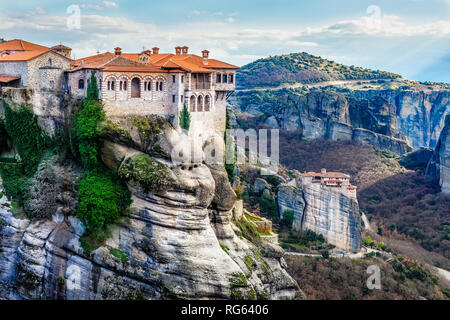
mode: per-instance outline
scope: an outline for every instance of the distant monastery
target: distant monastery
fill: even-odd
[[[338,172],[328,172],[324,167],[320,173],[312,172],[304,172],[301,176],[301,180],[302,184],[319,184],[325,187],[333,188],[337,191],[339,191],[352,197],[356,197],[356,191],[357,187],[351,184],[350,183],[350,175]]]
[[[157,47],[137,53],[123,53],[120,47],[115,48],[113,53],[107,52],[75,60],[71,60],[71,49],[63,45],[57,45],[50,48],[21,40],[13,40],[0,43],[0,87],[30,88],[37,92],[62,93],[78,98],[86,97],[87,85],[92,73],[95,72],[102,102],[108,116],[119,116],[157,114],[167,116],[177,127],[179,114],[185,103],[191,113],[191,122],[203,122],[202,128],[224,131],[227,98],[235,91],[235,72],[239,67],[214,59],[209,59],[209,50],[203,50],[201,56],[191,54],[188,47],[175,47],[175,53],[160,53]]]

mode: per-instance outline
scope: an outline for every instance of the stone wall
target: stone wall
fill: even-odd
[[[21,77],[20,82],[20,86],[22,87],[26,87],[28,82],[27,63],[25,62],[1,62],[0,65],[0,75],[19,76]]]
[[[70,68],[71,61],[55,53],[50,51],[28,62],[27,67],[27,87],[35,90],[46,89],[50,87],[50,81],[54,81],[54,90],[64,90],[64,71]],[[41,72],[42,68],[46,68]]]

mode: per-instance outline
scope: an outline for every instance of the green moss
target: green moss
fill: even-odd
[[[247,255],[244,258],[244,262],[249,271],[252,272],[257,266],[255,262],[252,258],[251,256]]]
[[[219,242],[220,246],[224,252],[228,255],[230,255],[229,252],[229,248],[225,245],[223,243]]]
[[[255,244],[259,244],[260,242],[260,236],[255,226],[245,219],[241,219],[241,220],[235,222],[236,226],[239,228],[242,233],[242,236],[251,242]]]
[[[130,140],[133,140],[129,131],[121,127],[120,127],[119,123],[113,121],[109,119],[104,123],[103,129],[103,133],[106,134],[110,134],[115,135],[122,136]]]
[[[139,117],[134,119],[134,123],[138,130],[141,140],[145,141],[151,137],[156,135],[162,132],[161,128],[163,128],[167,125],[167,121],[165,119],[158,116],[151,115],[146,117]]]
[[[248,283],[246,278],[244,274],[240,273],[234,273],[229,280],[230,282],[230,286],[231,288],[246,287],[248,286]]]
[[[152,190],[166,190],[175,185],[175,181],[171,176],[170,172],[167,166],[155,160],[147,154],[142,154],[124,161],[119,170],[119,176],[125,180],[133,180],[139,182],[142,187],[148,192]]]
[[[124,263],[128,262],[129,260],[128,256],[120,250],[115,248],[111,248],[109,251],[112,255],[118,258]]]

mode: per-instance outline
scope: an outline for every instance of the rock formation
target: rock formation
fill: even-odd
[[[339,248],[350,251],[359,251],[361,247],[361,237],[359,208],[357,200],[340,192],[324,186],[320,184],[309,184],[301,186],[291,184],[281,185],[278,190],[278,203],[280,215],[289,210],[294,212],[293,230],[302,232],[308,229],[323,235],[329,243],[334,245]]]
[[[351,140],[372,145],[376,148],[389,150],[398,154],[403,154],[419,147],[434,147],[442,129],[445,115],[450,110],[449,103],[449,91],[425,93],[406,90],[377,90],[340,92],[315,90],[309,92],[281,90],[266,92],[245,92],[239,93],[232,98],[232,103],[240,114],[250,114],[260,121],[273,128],[278,128],[290,131],[299,131],[302,137],[309,139],[326,139],[338,141],[346,141]]]
[[[427,167],[426,174],[430,177],[436,179],[440,183],[442,193],[450,194],[450,113],[445,120],[445,125],[442,131],[434,152]]]
[[[80,240],[86,228],[75,215],[76,195],[66,192],[61,195],[64,199],[55,203],[49,218],[29,219],[0,192],[0,298],[7,299],[168,299],[172,298],[225,299],[301,299],[302,294],[297,284],[286,272],[282,249],[276,245],[252,244],[234,224],[232,211],[237,198],[228,181],[226,172],[221,165],[205,165],[201,144],[175,130],[169,122],[156,116],[138,118],[118,118],[107,121],[101,157],[106,165],[118,171],[120,177],[125,180],[132,195],[132,203],[128,215],[118,223],[109,227],[110,237],[92,252],[87,251]],[[51,178],[67,191],[72,191],[78,175],[74,163],[66,159],[65,163],[47,163],[57,169]],[[193,145],[200,156],[187,163],[172,161],[174,148]],[[42,121],[50,121],[52,117],[46,116]],[[38,206],[46,205],[36,200]],[[73,172],[61,176],[61,172]]]

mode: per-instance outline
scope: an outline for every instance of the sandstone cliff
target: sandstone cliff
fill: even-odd
[[[436,179],[439,183],[441,187],[442,192],[445,193],[450,194],[450,115],[447,115],[445,121],[445,125],[442,131],[434,152],[427,167],[426,174],[430,177]]]
[[[165,119],[151,116],[137,119],[140,124],[145,123],[145,129],[136,125],[136,119],[125,118],[113,119],[103,137],[102,159],[107,166],[117,170],[133,195],[128,217],[109,227],[110,237],[92,252],[87,251],[80,240],[86,228],[76,215],[76,181],[80,174],[72,159],[56,160],[48,165],[55,173],[47,177],[47,184],[57,186],[55,206],[47,219],[29,218],[0,191],[0,298],[7,299],[167,299],[174,298],[243,299],[293,299],[302,297],[297,284],[286,272],[281,247],[256,245],[242,237],[242,232],[234,225],[232,211],[237,198],[228,181],[226,173],[222,165],[205,165],[202,144],[180,133]],[[51,116],[71,114],[58,99],[47,98],[56,104],[42,110],[54,110],[38,116],[39,123],[66,123]],[[193,145],[200,157],[187,164],[171,161],[174,148]],[[4,96],[11,105],[26,102]],[[54,126],[42,126],[51,135]],[[36,194],[43,194],[40,185],[36,184]],[[155,167],[161,169],[157,174],[153,171]],[[150,165],[146,171],[142,163]]]
[[[428,93],[405,90],[382,90],[352,91],[342,90],[342,92],[326,91],[279,90],[277,91],[259,91],[241,92],[234,96],[232,102],[240,116],[249,114],[270,127],[291,131],[299,131],[302,137],[308,139],[326,139],[338,141],[346,141],[351,140],[372,145],[376,148],[389,150],[398,154],[404,154],[413,148],[424,147],[434,147],[442,128],[445,115],[450,110],[449,97],[449,91],[433,92]]]
[[[289,210],[294,212],[293,230],[300,232],[304,231],[308,229],[323,235],[327,240],[327,242],[334,245],[339,248],[350,251],[359,251],[361,248],[361,225],[358,202],[355,198],[319,184],[311,184],[300,186],[290,184],[286,184],[279,187],[277,196],[280,215]]]

